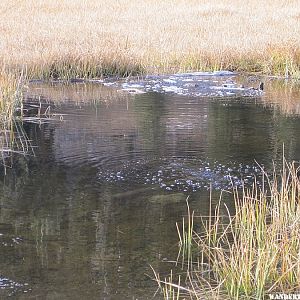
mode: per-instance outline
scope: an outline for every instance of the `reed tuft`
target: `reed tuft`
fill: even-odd
[[[300,232],[300,187],[299,172],[294,163],[288,163],[284,160],[284,165],[279,175],[275,173],[270,177],[265,177],[264,189],[255,184],[251,188],[240,191],[234,190],[235,213],[231,214],[225,205],[226,214],[221,213],[221,201],[208,221],[203,221],[204,229],[202,233],[193,232],[193,245],[186,244],[198,249],[198,260],[193,256],[194,261],[187,270],[185,285],[181,284],[182,291],[187,291],[190,299],[265,299],[267,295],[278,292],[283,293],[299,292],[300,286],[299,278],[300,274],[300,244],[299,240]],[[171,285],[169,281],[164,281],[162,285],[175,288],[179,290],[178,286]],[[191,219],[187,223],[192,224]],[[189,213],[189,218],[193,217]]]
[[[22,125],[23,103],[23,91],[26,80],[26,75],[24,69],[18,74],[10,72],[3,68],[0,72],[0,157],[5,168],[4,169],[6,172],[6,167],[10,165],[8,161],[12,153],[17,153],[26,154],[31,148],[30,144]]]

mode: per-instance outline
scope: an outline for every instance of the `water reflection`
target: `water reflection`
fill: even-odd
[[[299,81],[293,81],[273,79],[266,86],[270,85],[265,96],[263,99],[266,106],[270,106],[275,107],[276,111],[281,114],[288,116],[300,116],[300,86]]]
[[[209,215],[209,186],[213,187],[213,204],[218,201],[220,190],[225,189],[224,176],[237,176],[237,186],[241,177],[248,180],[259,173],[255,159],[268,169],[272,168],[272,159],[280,160],[284,141],[288,159],[300,159],[299,119],[274,110],[277,100],[275,96],[272,106],[266,104],[268,93],[262,98],[233,98],[227,99],[199,98],[153,93],[132,96],[109,87],[92,84],[59,85],[47,86],[39,84],[33,87],[27,96],[29,104],[47,102],[53,113],[64,116],[55,121],[42,124],[25,124],[25,130],[35,146],[35,156],[14,158],[15,168],[8,170],[7,177],[1,176],[0,213],[0,240],[1,256],[0,297],[4,298],[12,295],[20,299],[151,299],[157,287],[144,273],[151,274],[149,263],[159,272],[169,271],[169,265],[162,261],[175,259],[177,252],[177,235],[174,223],[180,221],[186,210],[185,198],[189,195],[191,206],[198,214]],[[225,200],[230,208],[231,202],[229,193]],[[269,86],[270,94],[275,93]]]

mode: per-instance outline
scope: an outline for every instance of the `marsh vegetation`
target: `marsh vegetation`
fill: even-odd
[[[163,291],[165,299],[182,299],[186,297],[193,299],[262,299],[267,299],[269,294],[282,293],[291,293],[299,290],[300,262],[299,258],[300,248],[299,239],[300,229],[299,225],[300,215],[300,191],[299,168],[293,163],[289,164],[284,159],[282,170],[269,177],[266,173],[261,188],[255,182],[251,188],[244,188],[241,192],[234,188],[233,193],[235,205],[233,212],[228,209],[221,196],[219,203],[214,207],[210,208],[210,215],[202,218],[202,231],[193,230],[194,214],[188,206],[187,218],[183,220],[182,229],[177,227],[180,241],[179,264],[182,259],[182,268],[186,271],[186,275],[177,276],[173,274],[163,280],[156,273],[156,280]]]
[[[26,81],[26,75],[23,70],[19,73],[14,74],[3,69],[0,72],[0,154],[2,162],[5,167],[10,165],[9,159],[7,160],[13,152],[16,153],[26,154],[31,149],[30,142],[27,137],[22,125],[23,109],[23,94]]]
[[[0,150],[5,174],[11,162],[11,153],[25,154],[32,150],[31,139],[36,146],[38,156],[18,156],[16,169],[8,169],[8,177],[1,178],[0,213],[0,233],[1,267],[8,275],[0,279],[1,294],[8,296],[7,287],[24,296],[33,287],[33,297],[78,297],[115,297],[140,298],[156,289],[142,277],[150,258],[155,271],[161,269],[161,258],[167,260],[174,248],[170,249],[176,235],[175,220],[184,213],[187,193],[191,194],[188,218],[177,228],[180,238],[180,282],[175,271],[165,280],[157,279],[166,299],[193,298],[262,298],[269,292],[299,290],[299,171],[296,166],[285,161],[280,172],[264,178],[264,184],[258,184],[254,159],[268,166],[281,158],[282,143],[286,143],[288,159],[299,159],[299,84],[297,80],[286,82],[276,77],[300,78],[300,9],[297,1],[220,0],[206,1],[150,1],[43,0],[15,1],[1,0],[0,5]],[[178,95],[174,94],[174,80],[159,75],[193,71],[215,71],[219,70],[234,71],[247,74],[247,84],[258,84],[260,75],[271,75],[265,78],[266,94],[256,88],[245,88],[251,94],[232,94],[229,87],[241,91],[245,79],[229,77],[226,85],[229,97],[214,99],[212,95],[186,94],[184,99],[181,90],[190,84],[199,89],[209,87],[207,78],[200,84],[183,77]],[[153,76],[151,92],[132,95],[126,93],[123,84],[127,84],[127,91],[134,91],[135,81],[148,74],[158,75],[159,91]],[[216,191],[227,190],[233,182],[235,186],[228,206],[225,197],[216,203]],[[199,230],[192,206],[206,214]],[[66,122],[43,123],[40,119],[51,111],[51,115]],[[28,108],[37,113],[34,117],[24,115]],[[211,86],[217,95],[220,87],[216,81]],[[116,83],[101,84],[108,78],[114,77]],[[24,125],[30,118],[36,121]]]
[[[114,2],[89,0],[85,1],[14,1],[2,0],[0,6],[0,30],[1,34],[0,55],[0,62],[17,69],[26,64],[29,75],[33,78],[58,78],[97,77],[103,75],[119,75],[124,76],[140,73],[172,73],[188,70],[215,70],[224,69],[287,76],[299,76],[300,52],[299,22],[300,10],[297,1],[263,1],[253,0],[245,2],[240,0],[228,1],[174,1],[133,1],[123,0]]]

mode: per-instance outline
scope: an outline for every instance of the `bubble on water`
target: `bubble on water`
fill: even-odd
[[[23,283],[17,282],[11,279],[4,276],[0,275],[0,289],[2,290],[6,290],[6,288],[9,292],[8,295],[11,296],[12,296],[18,292],[22,291],[20,292],[26,293],[32,290],[28,286],[30,285],[27,283]]]
[[[193,192],[202,189],[230,190],[234,187],[240,188],[245,184],[249,185],[253,183],[256,177],[257,183],[259,178],[262,174],[262,170],[254,164],[254,166],[238,164],[231,162],[226,165],[216,162],[202,161],[197,159],[191,160],[184,158],[174,158],[170,159],[163,158],[153,161],[142,160],[126,162],[121,167],[116,170],[101,170],[99,173],[99,180],[114,183],[130,185],[135,184],[150,184],[161,188],[167,191],[172,191],[176,190],[186,192]]]
[[[0,246],[9,247],[13,247],[17,246],[23,242],[23,239],[21,237],[10,235],[5,235],[1,233],[0,236]]]

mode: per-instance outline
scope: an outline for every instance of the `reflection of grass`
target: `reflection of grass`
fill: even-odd
[[[196,264],[194,256],[194,262],[188,272],[186,286],[181,290],[192,299],[215,299],[219,298],[226,299],[264,299],[268,293],[282,292],[289,293],[299,290],[300,286],[299,278],[300,274],[300,209],[299,205],[300,197],[300,182],[298,176],[299,172],[294,164],[285,163],[280,175],[273,174],[272,180],[266,177],[265,181],[266,189],[260,187],[256,184],[250,189],[241,192],[235,191],[234,196],[236,214],[231,215],[227,209],[225,215],[221,215],[221,205],[217,206],[215,213],[204,226],[204,232],[201,234],[193,232],[193,244],[187,243],[189,247],[197,247],[199,259]],[[158,283],[166,290],[173,289],[173,294],[181,289],[169,280]],[[193,216],[189,215],[189,219]]]
[[[91,83],[87,82],[83,84],[75,84],[71,85],[67,84],[59,84],[39,83],[36,85],[31,83],[29,86],[30,87],[26,93],[26,97],[30,97],[30,101],[39,103],[40,101],[58,106],[58,105],[67,103],[71,105],[95,105],[98,103],[105,103],[108,105],[115,103],[119,101],[130,100],[130,94],[121,90],[119,90],[96,83]]]
[[[12,152],[18,152],[25,153],[30,149],[29,145],[28,140],[22,126],[20,122],[20,118],[22,117],[22,92],[24,84],[24,76],[23,71],[18,77],[10,73],[3,70],[0,73],[0,155],[5,166],[7,162],[6,158],[8,158]]]
[[[97,1],[93,0],[81,1],[18,1],[12,4],[10,0],[1,0],[0,5],[0,23],[1,41],[0,61],[14,67],[27,64],[30,76],[38,78],[61,77],[67,78],[82,77],[95,77],[104,74],[118,74],[123,76],[136,73],[173,72],[184,70],[228,69],[242,71],[261,72],[270,74],[299,76],[300,54],[299,19],[300,13],[297,1],[263,1],[253,0],[244,2],[240,0],[226,1],[217,0],[209,1],[148,1],[127,0],[115,1]]]
[[[300,115],[300,85],[298,80],[293,81],[275,80],[269,80],[266,85],[267,93],[262,97],[263,103],[267,106],[274,107],[276,108],[285,115]]]

